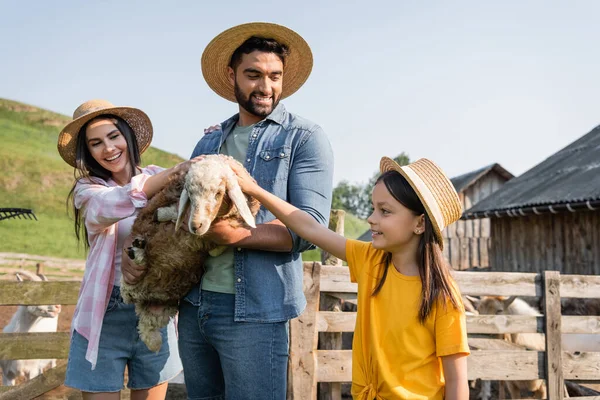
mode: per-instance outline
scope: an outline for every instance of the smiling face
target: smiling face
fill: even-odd
[[[99,165],[111,173],[114,180],[120,184],[125,184],[129,182],[131,171],[127,142],[124,136],[111,119],[98,119],[90,123],[86,129],[86,142],[89,152]]]
[[[407,245],[414,241],[418,241],[423,230],[423,215],[418,215],[406,207],[398,201],[391,195],[383,181],[379,181],[375,186],[372,193],[373,213],[369,216],[367,220],[371,228],[373,243],[374,248],[381,249],[393,253],[400,251]]]
[[[240,64],[234,69],[229,66],[229,78],[234,87],[236,99],[240,107],[240,121],[243,118],[247,120],[248,124],[253,124],[263,119],[273,111],[279,102],[281,98],[283,78],[283,63],[280,57],[273,53],[259,51],[256,50],[250,53],[242,55]]]

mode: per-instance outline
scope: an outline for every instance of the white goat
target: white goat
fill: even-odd
[[[61,310],[61,305],[31,305],[29,306],[19,306],[17,310],[6,327],[3,329],[3,333],[53,332],[57,332],[58,316]],[[24,377],[31,379],[39,375],[48,367],[56,367],[56,359],[35,359],[33,360],[0,360],[0,366],[3,372],[2,381],[4,386],[14,386],[15,382],[18,377]],[[16,277],[19,282],[23,281],[22,276],[26,276],[33,281],[48,281],[44,275],[37,276],[27,271],[21,271],[16,273]]]
[[[127,253],[137,264],[146,266],[148,272],[137,284],[129,285],[123,281],[121,285],[121,293],[125,302],[135,304],[139,319],[138,330],[142,341],[153,351],[158,351],[162,343],[159,329],[167,324],[170,318],[177,314],[179,300],[201,279],[204,261],[208,255],[219,255],[225,248],[210,241],[210,228],[213,222],[225,220],[232,226],[255,226],[255,216],[260,206],[256,200],[243,194],[238,184],[237,177],[223,156],[209,155],[202,160],[193,164],[186,175],[181,176],[154,196],[145,208],[140,211],[132,227],[133,246]],[[188,231],[179,228],[184,222]]]

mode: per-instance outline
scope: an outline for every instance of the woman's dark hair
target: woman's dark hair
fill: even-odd
[[[389,171],[382,174],[375,183],[383,182],[390,194],[399,202],[416,215],[424,215],[425,229],[420,238],[418,249],[417,260],[422,287],[422,296],[419,314],[420,323],[424,323],[432,311],[436,302],[446,305],[449,300],[456,309],[461,309],[461,302],[454,289],[454,282],[450,273],[450,268],[443,256],[440,244],[435,234],[432,223],[422,203],[417,194],[405,178],[399,173],[395,171]],[[383,273],[372,294],[376,295],[381,289],[386,279],[389,267],[392,262],[392,254],[387,252],[383,264]]]
[[[285,66],[286,57],[289,55],[289,48],[285,45],[280,43],[273,39],[252,36],[239,46],[232,54],[229,66],[235,71],[240,64],[243,54],[249,54],[256,50],[267,53],[272,53],[278,56]]]
[[[86,137],[86,129],[93,122],[106,119],[111,120],[126,140],[127,146],[127,150],[131,166],[131,177],[135,176],[141,159],[137,141],[134,132],[126,121],[119,117],[111,114],[105,114],[97,117],[87,122],[80,130],[77,136],[76,149],[76,162],[77,168],[74,169],[74,175],[75,181],[71,189],[67,198],[67,211],[73,209],[75,234],[79,242],[83,241],[87,250],[89,248],[88,233],[80,210],[75,205],[74,200],[74,193],[77,183],[83,180],[97,178],[107,181],[111,176],[111,172],[102,167],[93,157],[88,149]]]

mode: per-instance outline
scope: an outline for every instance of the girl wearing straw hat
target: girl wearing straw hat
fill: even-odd
[[[72,336],[69,354],[65,385],[82,390],[84,399],[119,399],[124,382],[124,370],[128,368],[128,383],[132,399],[164,399],[168,381],[182,370],[173,322],[163,329],[163,347],[156,353],[150,352],[137,334],[137,320],[133,305],[123,303],[120,292],[122,249],[139,209],[171,179],[177,174],[186,172],[195,159],[187,161],[167,170],[156,166],[140,167],[140,155],[150,146],[153,130],[148,116],[140,110],[132,107],[116,107],[105,100],[92,100],[84,103],[75,110],[72,121],[63,128],[58,139],[58,151],[62,158],[75,169],[75,183],[67,199],[74,209],[76,237],[83,241],[89,250],[82,284],[71,327]]]
[[[381,161],[381,174],[372,192],[373,213],[368,219],[372,233],[372,243],[349,240],[319,224],[309,215],[261,188],[243,169],[232,165],[238,175],[242,190],[256,198],[281,221],[300,236],[348,263],[351,280],[358,283],[358,311],[353,344],[352,395],[358,400],[387,399],[469,399],[466,357],[469,353],[464,310],[458,288],[450,275],[450,268],[442,257],[442,229],[460,218],[462,211],[458,195],[442,170],[429,160],[423,158],[403,168],[386,156]]]

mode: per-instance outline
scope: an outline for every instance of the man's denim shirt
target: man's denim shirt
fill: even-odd
[[[255,125],[250,135],[246,159],[244,165],[261,187],[307,212],[323,225],[328,226],[332,193],[333,157],[331,146],[321,127],[307,120],[286,111],[280,103],[267,118]],[[306,301],[303,292],[303,271],[300,253],[315,246],[290,231],[293,241],[292,252],[272,252],[238,248],[234,250],[235,258],[235,321],[262,322],[281,322],[297,317],[305,309]],[[191,157],[205,154],[218,154],[223,143],[235,126],[239,118],[237,114],[221,124],[221,128],[205,135],[198,143]],[[268,223],[276,218],[262,206],[256,217],[256,223]],[[188,293],[185,299],[196,306],[201,303],[199,284]]]

